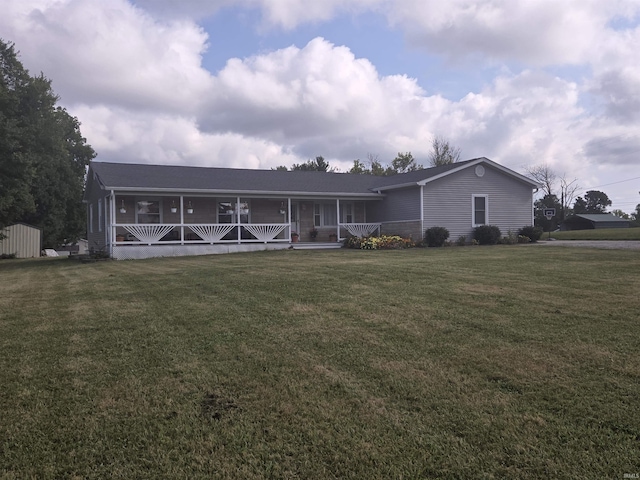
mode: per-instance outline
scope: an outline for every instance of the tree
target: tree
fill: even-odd
[[[460,148],[452,146],[448,140],[441,136],[437,135],[432,139],[432,150],[429,156],[431,167],[435,167],[455,163],[459,161],[461,153]]]
[[[19,61],[13,45],[0,41],[0,229],[18,220],[43,228],[43,246],[55,247],[62,243],[75,240],[85,233],[85,209],[82,203],[82,196],[86,167],[95,154],[80,133],[78,120],[56,105],[58,98],[51,89],[51,81],[43,76],[31,77]]]
[[[304,163],[300,164],[294,164],[291,168],[291,170],[307,171],[311,171],[330,172],[335,170],[330,167],[328,162],[322,156],[318,156],[314,159],[311,159]]]
[[[425,168],[421,165],[417,164],[413,156],[410,152],[403,153],[399,152],[395,159],[391,163],[391,167],[393,171],[393,174],[400,173],[404,173],[417,170]]]
[[[556,194],[556,184],[559,179],[559,195],[555,195],[559,198],[560,207],[557,211],[558,220],[563,221],[570,212],[572,203],[576,197],[576,194],[580,189],[575,178],[570,181],[564,173],[560,178],[553,169],[547,164],[540,164],[542,165],[530,166],[525,169],[526,174],[541,185],[542,190],[545,196],[549,195]]]
[[[553,194],[555,184],[557,177],[556,173],[552,170],[550,166],[546,164],[541,164],[543,165],[530,166],[525,169],[527,175],[541,185],[545,197],[546,196]]]
[[[388,176],[423,169],[424,167],[417,163],[411,152],[403,153],[399,152],[390,165],[384,166],[378,159],[378,155],[368,154],[368,159],[366,164],[358,159],[354,160],[353,165],[347,173],[362,174],[366,174],[380,176]]]
[[[606,213],[606,208],[612,204],[612,202],[605,193],[600,191],[591,190],[586,192],[584,198],[578,196],[574,204],[574,213],[579,214],[599,214]]]
[[[553,231],[557,228],[559,219],[558,214],[561,208],[561,203],[555,194],[547,194],[542,199],[538,199],[534,204],[535,210],[535,221],[534,219],[535,226],[541,227],[545,231]],[[544,216],[544,209],[548,208],[552,208],[556,209],[556,217],[549,220]]]
[[[631,218],[630,215],[626,213],[619,209],[614,209],[611,213],[617,217],[624,219],[629,219]]]

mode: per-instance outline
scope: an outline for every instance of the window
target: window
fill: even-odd
[[[488,195],[472,195],[472,203],[473,215],[472,222],[474,227],[480,225],[484,225],[488,223]]]
[[[102,230],[103,215],[102,206],[102,199],[98,199],[98,231],[101,232]]]
[[[341,203],[340,205],[341,215],[341,219],[342,223],[353,223],[353,212],[354,208],[352,203]]]
[[[318,227],[323,226],[336,226],[338,222],[337,221],[337,209],[335,203],[324,203],[320,204],[314,204],[314,226]]]
[[[136,204],[136,223],[145,224],[157,224],[162,223],[161,212],[161,204],[159,199],[137,199]]]
[[[93,206],[95,205],[91,204],[89,206],[89,233],[93,233],[93,228],[94,210]]]
[[[218,202],[217,213],[218,223],[236,223],[236,214],[240,214],[240,223],[249,223],[250,208],[248,199],[240,199],[240,203],[238,204],[236,199],[220,199]]]

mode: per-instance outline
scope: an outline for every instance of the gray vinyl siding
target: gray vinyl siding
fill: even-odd
[[[415,186],[396,190],[387,191],[384,200],[380,202],[372,202],[367,205],[367,221],[374,222],[413,221],[420,221],[420,187]]]
[[[483,177],[476,176],[474,168],[469,168],[426,184],[424,188],[424,229],[434,226],[444,226],[450,231],[450,240],[455,241],[462,235],[466,236],[468,241],[472,238],[472,195],[487,195],[487,224],[498,226],[504,236],[510,231],[516,233],[518,229],[532,223],[532,187],[489,166],[484,163],[485,173]]]
[[[85,199],[87,203],[87,237],[89,249],[98,250],[104,249],[106,245],[105,237],[107,229],[108,218],[105,212],[105,204],[108,204],[108,200],[105,197],[109,194],[101,188],[96,180],[90,179],[87,186],[87,191],[85,195]],[[102,216],[98,212],[98,199],[102,197]],[[90,205],[93,205],[93,232],[91,227]],[[101,231],[98,224],[99,218],[102,218],[102,222]]]

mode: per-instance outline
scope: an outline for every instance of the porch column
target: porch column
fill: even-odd
[[[107,230],[110,237],[108,241],[111,258],[113,255],[113,243],[116,237],[115,233],[116,229],[115,225],[116,221],[115,222],[116,202],[115,193],[112,189],[110,197],[109,208],[110,215],[109,216],[108,228],[104,228]]]
[[[237,243],[241,245],[241,236],[240,215],[240,198],[239,196],[235,199],[237,200],[234,214],[236,218],[237,232]]]
[[[341,222],[340,213],[340,200],[338,199],[336,199],[337,217],[337,228],[336,237],[339,241],[340,237],[340,226]]]
[[[291,243],[292,238],[291,235],[292,231],[291,226],[292,221],[291,208],[291,199],[289,196],[288,201],[287,207],[288,213],[288,224],[289,224],[288,228],[288,232],[289,242]]]
[[[184,196],[180,194],[180,222],[181,226],[180,227],[180,231],[181,245],[184,245]]]

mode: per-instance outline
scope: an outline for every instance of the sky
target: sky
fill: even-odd
[[[576,180],[581,196],[589,189],[605,191],[613,202],[612,208],[631,213],[640,201],[640,0],[118,0],[0,0],[0,39],[15,43],[20,60],[33,76],[41,73],[50,79],[60,104],[81,122],[81,131],[101,161],[267,169],[302,162],[320,155],[341,171],[349,170],[355,159],[365,160],[372,155],[387,164],[400,152],[411,152],[420,164],[428,166],[432,140],[438,135],[461,149],[461,160],[484,156],[520,173],[533,166],[545,164],[569,181]]]

